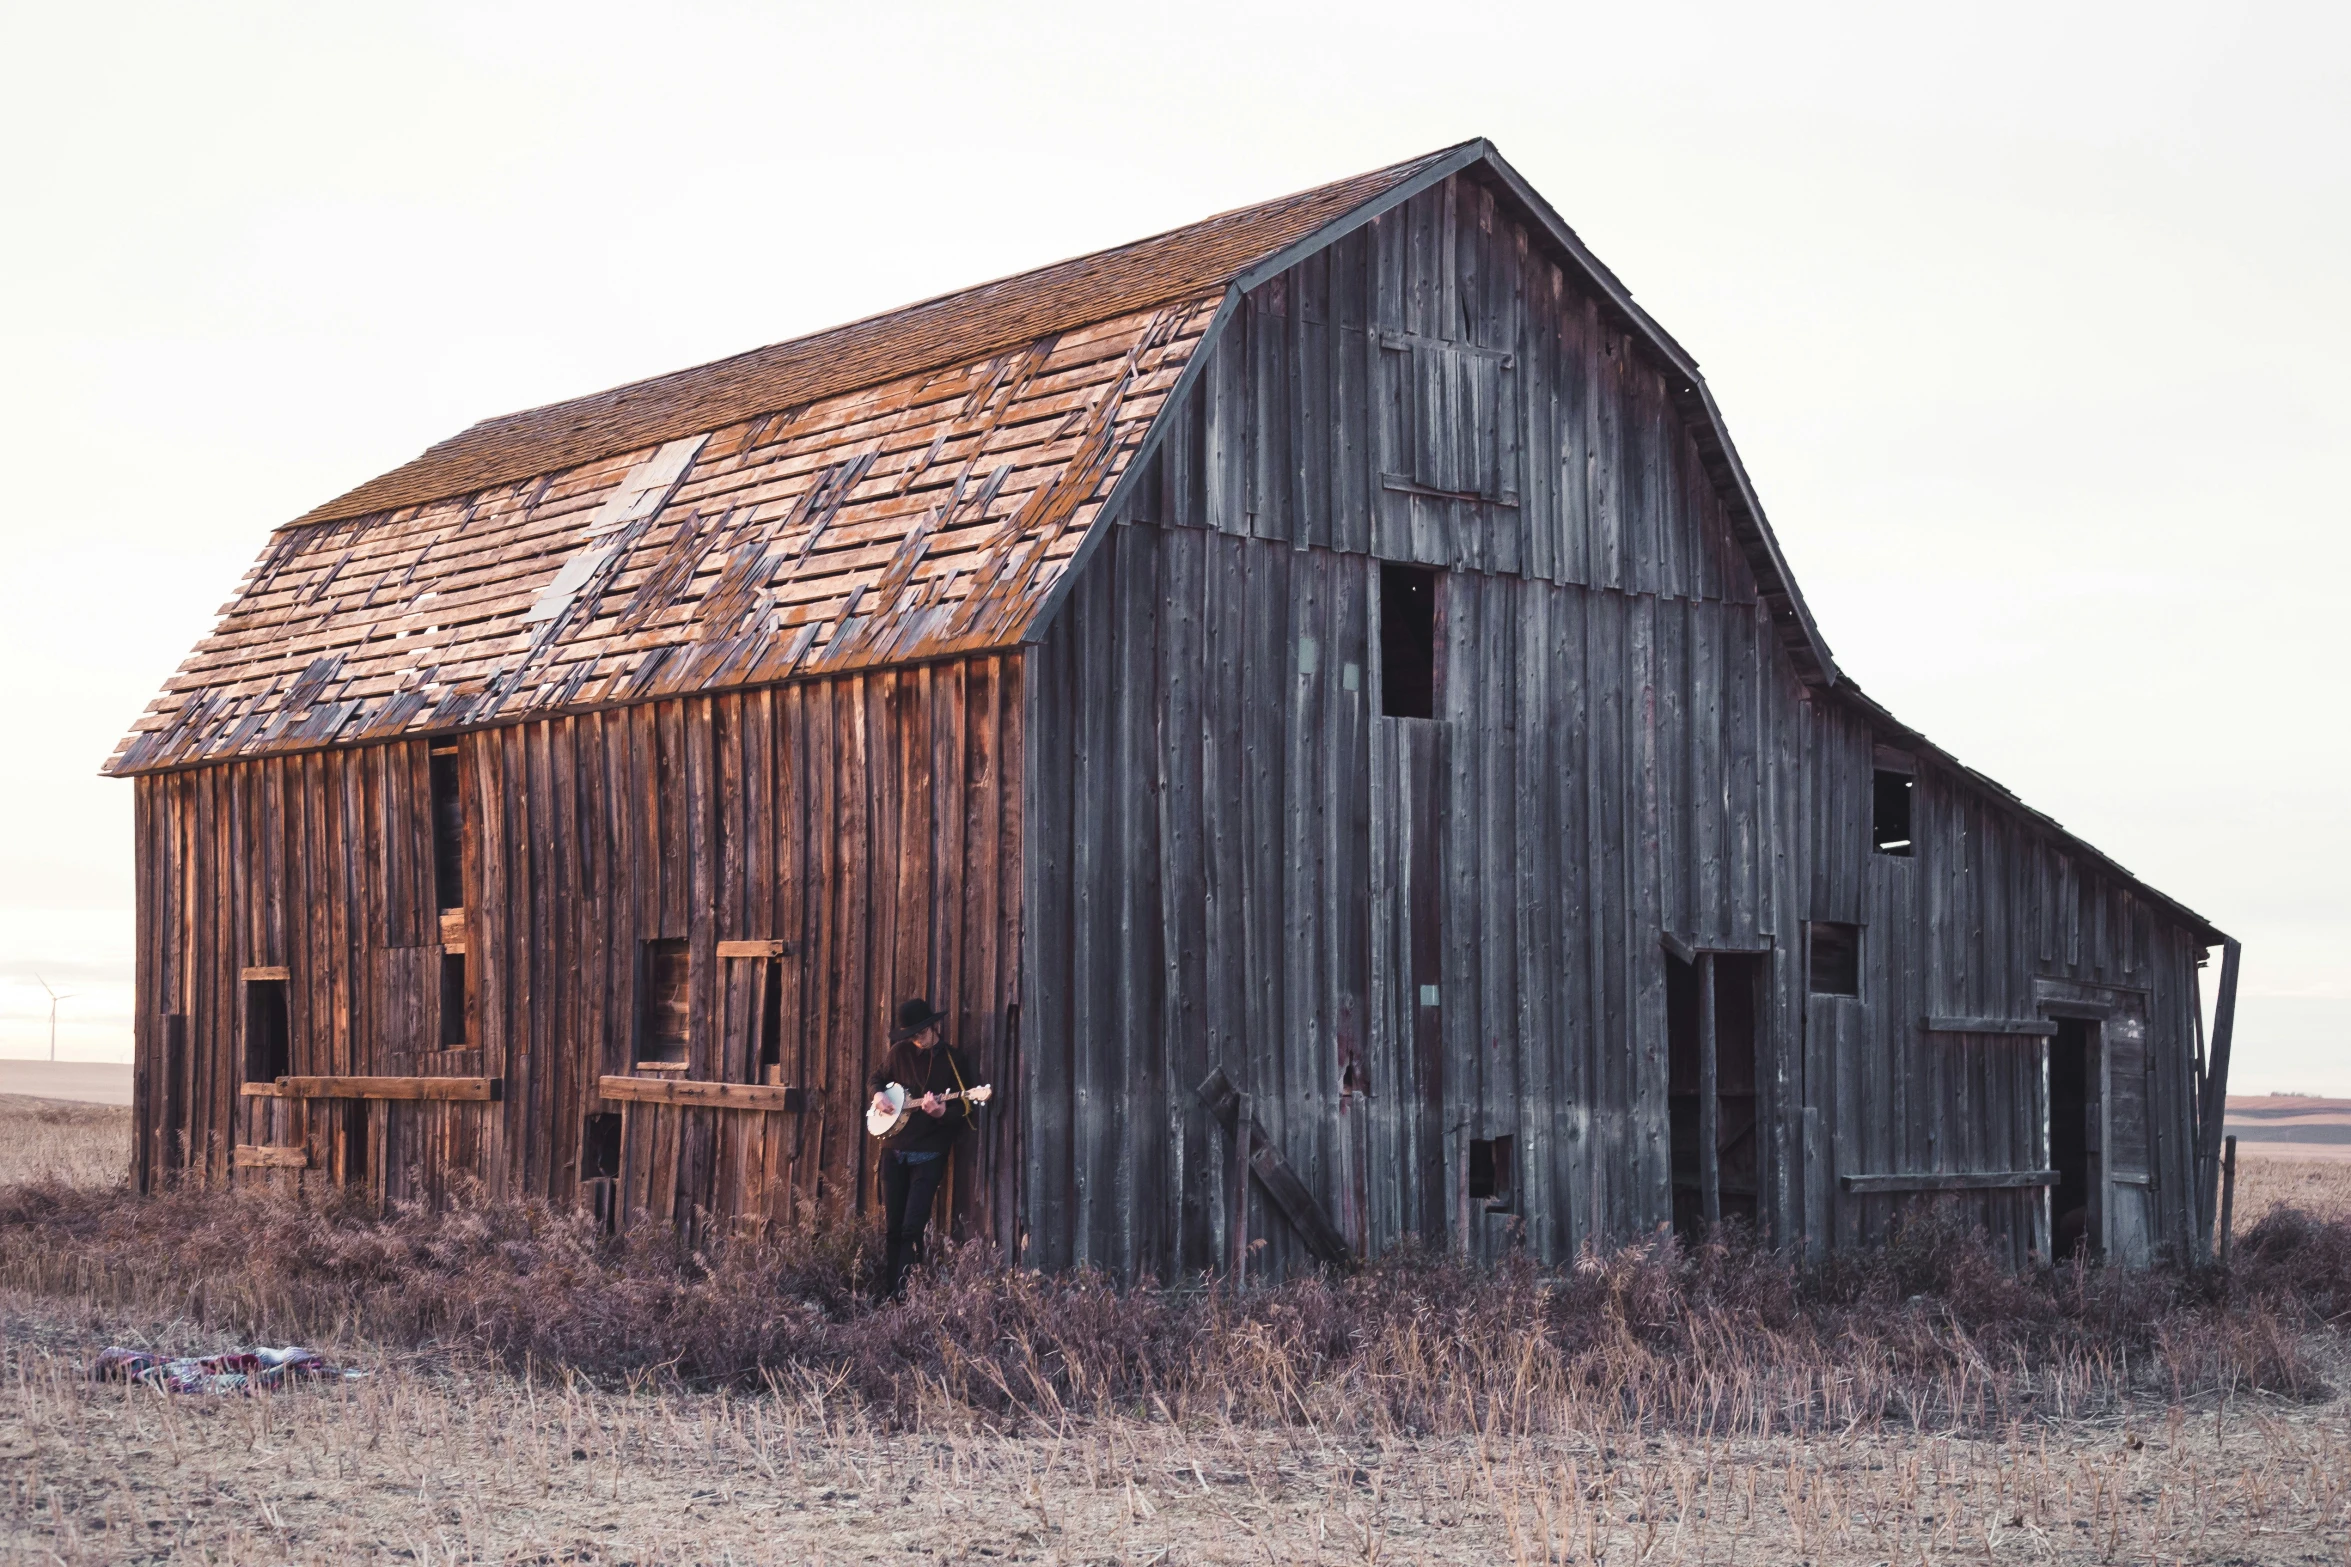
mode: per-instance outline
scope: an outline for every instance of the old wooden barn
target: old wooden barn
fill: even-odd
[[[1034,1264],[1173,1274],[1217,1265],[1241,1221],[1275,1270],[1422,1237],[1563,1258],[1585,1243],[1734,1217],[1805,1253],[1866,1242],[1922,1195],[1953,1194],[2019,1257],[2077,1239],[2128,1262],[2205,1244],[2235,955],[2223,933],[1910,730],[1839,674],[1692,361],[1489,144],[1480,142],[676,375],[484,422],[277,530],[218,621],[108,764],[137,787],[138,1180],[342,1182],[401,1199],[480,1191],[592,1205],[615,1222],[731,1227],[873,1206],[862,1080],[898,998],[933,997],[1003,1094],[950,1180],[954,1224]],[[2198,973],[2215,945],[2227,953],[2208,1063]],[[1256,1172],[1240,1178],[1228,1147],[1244,1093]]]

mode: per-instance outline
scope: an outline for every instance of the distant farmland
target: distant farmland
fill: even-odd
[[[2351,1160],[2351,1100],[2286,1094],[2229,1097],[2225,1130],[2239,1139],[2241,1155],[2248,1157]]]

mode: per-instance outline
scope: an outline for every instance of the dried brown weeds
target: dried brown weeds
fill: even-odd
[[[1519,1259],[1488,1271],[1424,1252],[1404,1251],[1353,1277],[1305,1279],[1236,1296],[1217,1288],[1117,1287],[1097,1274],[1051,1277],[1002,1267],[983,1246],[960,1248],[895,1307],[867,1306],[857,1231],[841,1224],[681,1255],[662,1237],[601,1238],[585,1218],[526,1203],[378,1213],[357,1204],[190,1190],[145,1200],[51,1183],[0,1191],[0,1284],[43,1295],[174,1314],[256,1336],[443,1346],[499,1362],[710,1387],[815,1376],[901,1424],[937,1405],[1011,1429],[1083,1415],[1151,1413],[1384,1434],[1678,1429],[1703,1436],[1886,1427],[1993,1430],[2020,1420],[2112,1412],[2142,1394],[2187,1401],[2246,1389],[2301,1400],[2328,1392],[2304,1353],[2303,1332],[2351,1310],[2351,1225],[2278,1210],[2243,1238],[2237,1275],[2071,1268],[2012,1273],[1970,1232],[1930,1213],[1910,1222],[1887,1248],[1809,1272],[1735,1238],[1687,1252],[1660,1240],[1548,1270]]]

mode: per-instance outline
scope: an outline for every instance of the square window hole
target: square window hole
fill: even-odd
[[[1872,839],[1875,852],[1906,857],[1913,854],[1913,813],[1914,779],[1910,774],[1881,768],[1873,772],[1873,814]]]
[[[1812,994],[1858,997],[1860,974],[1860,927],[1850,924],[1813,921],[1809,928],[1809,989]]]
[[[1487,1139],[1472,1139],[1469,1150],[1468,1195],[1474,1201],[1483,1202],[1489,1211],[1506,1211],[1512,1207],[1513,1195],[1512,1186],[1514,1139],[1508,1135]]]

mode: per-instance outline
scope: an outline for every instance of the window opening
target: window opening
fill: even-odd
[[[782,1021],[782,960],[768,959],[765,964],[761,1011],[758,1027],[758,1082],[780,1084],[782,1080],[781,1047]]]
[[[457,749],[453,746],[435,748],[429,758],[434,873],[437,909],[457,910],[464,905],[462,866],[464,814]]]
[[[442,1049],[461,1048],[469,1044],[470,1032],[468,1025],[466,957],[463,953],[444,952],[441,958],[439,972],[439,1044]]]
[[[1906,857],[1913,855],[1913,810],[1914,778],[1909,774],[1880,768],[1873,772],[1873,816],[1872,839],[1875,852]]]
[[[1512,1182],[1514,1139],[1508,1135],[1490,1139],[1472,1139],[1469,1150],[1468,1195],[1474,1201],[1482,1201],[1488,1211],[1510,1211],[1514,1198]]]
[[[586,1116],[581,1147],[581,1178],[586,1179],[616,1179],[620,1172],[622,1137],[622,1116],[616,1112],[600,1112]]]
[[[1860,980],[1860,929],[1857,925],[1815,921],[1810,924],[1809,990],[1812,994],[1858,997]]]
[[[1381,708],[1384,716],[1427,719],[1436,717],[1438,644],[1436,611],[1438,575],[1437,571],[1385,562],[1381,567]]]
[[[245,983],[245,1040],[246,1082],[272,1082],[290,1073],[290,1036],[287,989],[289,983],[283,979],[248,979]]]
[[[645,943],[637,1061],[653,1064],[679,1064],[688,1060],[689,982],[688,943],[682,938],[662,938]]]

